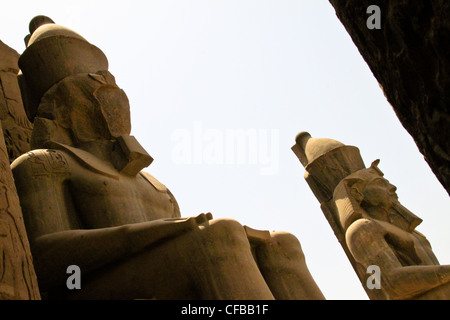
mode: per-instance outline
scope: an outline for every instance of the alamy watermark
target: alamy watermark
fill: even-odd
[[[368,278],[366,282],[366,285],[369,290],[373,290],[375,289],[380,290],[381,288],[381,272],[380,267],[375,265],[372,265],[367,268],[367,274],[371,274]]]
[[[67,278],[66,283],[67,288],[70,290],[81,290],[81,270],[79,266],[75,265],[71,265],[66,269],[66,273],[71,275]]]
[[[381,29],[381,10],[379,6],[375,5],[370,5],[367,9],[366,13],[371,15],[367,18],[366,24],[367,28],[371,30],[376,29]]]
[[[259,166],[261,175],[273,175],[278,173],[279,167],[279,146],[280,134],[278,129],[228,129],[206,128],[201,121],[195,121],[193,125],[192,129],[177,129],[172,133],[171,138],[173,144],[171,157],[173,162],[178,165],[248,165]]]
[[[81,290],[81,270],[79,266],[75,265],[71,265],[66,268],[66,273],[71,275],[66,279],[66,285],[69,290]],[[366,285],[369,290],[381,290],[381,271],[380,266],[372,265],[367,268],[367,274],[370,274],[366,282]],[[186,314],[190,314],[186,308]],[[227,312],[228,315],[228,309]]]

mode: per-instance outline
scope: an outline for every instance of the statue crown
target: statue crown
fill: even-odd
[[[359,149],[353,146],[348,146],[336,140],[323,138],[312,138],[310,134],[306,132],[300,132],[296,137],[296,144],[291,148],[297,156],[302,164],[305,168],[305,178],[311,189],[321,204],[332,199],[334,190],[340,181],[352,173],[365,168],[365,165],[361,157]]]
[[[19,65],[21,72],[19,75],[19,82],[21,86],[27,94],[23,99],[28,118],[33,121],[42,96],[54,85],[68,76],[84,73],[96,73],[100,71],[108,70],[108,61],[104,53],[98,48],[90,43],[80,35],[74,31],[63,26],[55,24],[50,18],[43,16],[37,16],[30,23],[30,32],[32,32],[26,40],[28,46],[19,59]]]

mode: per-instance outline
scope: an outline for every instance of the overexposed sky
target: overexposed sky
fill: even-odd
[[[22,54],[29,21],[35,16],[41,14],[49,16],[56,22],[74,30],[105,52],[118,85],[127,93],[131,104],[132,132],[155,160],[147,170],[167,186],[178,200],[184,217],[211,211],[215,217],[229,217],[253,228],[291,232],[299,238],[306,256],[308,267],[327,299],[368,299],[364,291],[321,211],[318,203],[303,178],[304,169],[290,149],[298,132],[307,130],[314,137],[332,138],[360,148],[366,167],[375,159],[381,159],[380,168],[391,182],[398,187],[400,202],[425,221],[417,229],[428,238],[441,264],[450,264],[450,255],[448,227],[450,223],[449,197],[432,172],[410,136],[401,125],[365,62],[336,16],[333,8],[327,0],[264,0],[92,1],[17,1],[3,4],[0,22],[0,39]],[[235,145],[232,135],[243,132],[253,137],[253,144]]]

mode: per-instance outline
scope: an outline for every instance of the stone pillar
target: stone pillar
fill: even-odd
[[[27,131],[25,127],[29,126],[23,108],[19,87],[17,81],[17,64],[18,54],[0,41],[0,144],[0,300],[35,300],[40,299],[40,295],[31,255],[26,231],[22,216],[20,204],[10,166],[11,157],[17,157],[19,153],[27,151]],[[7,136],[9,148],[5,144],[3,125],[8,128]]]
[[[9,158],[7,154],[3,134],[0,134],[0,300],[21,300],[40,299],[36,276],[34,270],[27,236],[24,224],[20,205],[9,162]]]
[[[10,162],[14,161],[18,157],[26,152],[30,151],[30,145],[32,125],[28,119],[25,111],[18,79],[19,68],[18,65],[19,54],[14,50],[0,41],[0,118],[3,128],[3,134],[5,141]]]

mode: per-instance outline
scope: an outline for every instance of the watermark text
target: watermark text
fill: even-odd
[[[195,121],[192,129],[177,129],[172,133],[171,138],[173,144],[171,157],[173,162],[178,165],[250,165],[259,166],[261,175],[273,175],[278,173],[279,167],[279,145],[280,135],[278,129],[225,129],[205,128],[202,122]]]

